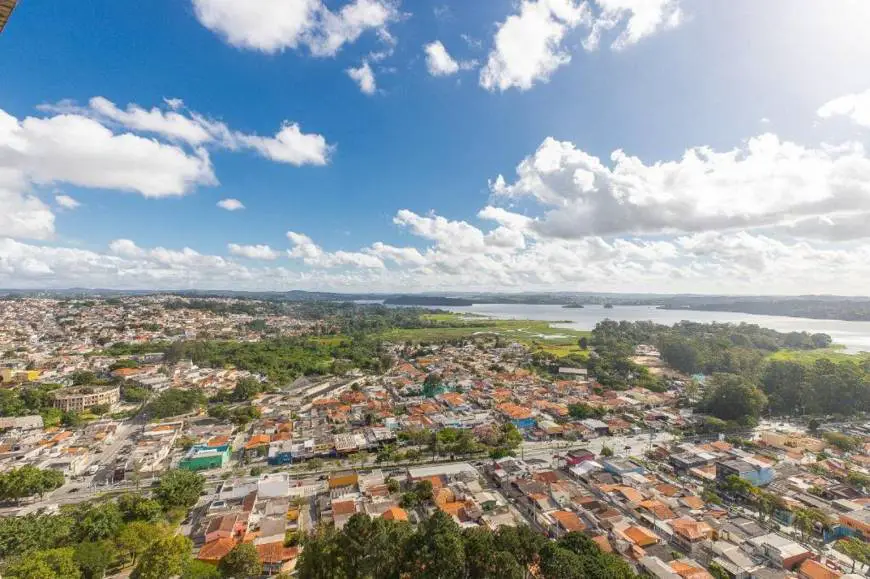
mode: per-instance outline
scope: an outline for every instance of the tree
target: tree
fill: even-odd
[[[79,413],[72,411],[66,411],[62,412],[61,419],[61,424],[66,427],[71,428],[76,428],[82,424],[82,419]]]
[[[199,390],[183,390],[175,388],[171,388],[162,392],[150,401],[146,407],[146,411],[149,417],[158,419],[190,413],[201,406],[206,401],[204,396]]]
[[[96,376],[94,372],[83,370],[79,370],[73,372],[70,376],[73,386],[79,386],[93,384],[96,380]]]
[[[710,380],[707,390],[707,394],[701,404],[703,410],[722,420],[732,420],[747,424],[757,420],[767,401],[764,393],[744,378],[734,374],[714,374]]]
[[[425,397],[432,398],[441,392],[443,388],[442,380],[440,375],[436,373],[431,373],[426,376],[423,385],[422,392]]]
[[[70,547],[65,547],[39,551],[30,554],[15,561],[4,572],[4,576],[20,579],[77,579],[81,578],[81,573],[74,559],[74,549]]]
[[[606,414],[606,412],[603,408],[594,407],[584,403],[570,404],[568,408],[570,416],[575,419],[600,418]]]
[[[601,449],[600,455],[604,457],[611,457],[615,454],[614,453],[613,449],[609,446],[603,445]]]
[[[860,447],[861,441],[860,439],[838,432],[827,432],[822,436],[829,444],[844,452],[851,452]]]
[[[416,493],[412,492],[405,492],[400,499],[399,504],[403,509],[412,509],[416,507],[421,503]]]
[[[698,373],[701,369],[701,354],[695,344],[684,338],[671,338],[664,341],[660,346],[660,351],[662,359],[670,366],[684,373],[689,375]]]
[[[123,518],[118,505],[113,501],[96,506],[83,506],[84,511],[80,513],[75,528],[75,536],[78,541],[99,541],[116,536],[123,525]]]
[[[340,559],[341,555],[337,536],[341,533],[333,527],[325,527],[321,526],[316,533],[308,537],[304,543],[304,547],[297,564],[298,575],[300,579],[336,579],[342,576],[339,572],[341,568]]]
[[[75,520],[68,512],[64,511],[58,515],[32,514],[21,517],[0,517],[0,559],[9,559],[25,553],[41,550],[46,550],[61,545],[67,544],[72,540],[73,528]]]
[[[87,409],[92,414],[99,416],[101,416],[107,413],[111,410],[111,406],[107,404],[97,404]]]
[[[256,549],[252,543],[238,543],[220,562],[219,569],[224,577],[237,578],[239,579],[259,576],[262,572],[263,567]]]
[[[809,421],[808,426],[808,431],[814,434],[818,432],[820,425],[821,427],[821,423],[817,418],[813,418]]]
[[[61,472],[50,469],[43,470],[31,465],[26,465],[19,468],[14,468],[4,473],[0,473],[0,500],[17,500],[37,494],[41,496],[45,493],[56,489],[63,485],[65,479]]]
[[[414,492],[419,502],[434,501],[434,494],[432,482],[429,480],[419,480],[414,486]]]
[[[544,577],[548,579],[586,579],[587,576],[584,574],[582,561],[579,556],[569,550],[561,548],[554,543],[548,543],[541,551],[540,569]]]
[[[221,579],[222,576],[219,570],[213,565],[194,559],[192,559],[187,566],[181,576],[181,579]]]
[[[205,480],[201,475],[187,471],[178,469],[166,472],[161,478],[158,486],[154,493],[155,497],[166,510],[178,507],[189,509],[196,504],[204,488]]]
[[[450,516],[440,510],[436,510],[427,520],[422,523],[420,531],[409,539],[405,553],[405,561],[406,569],[412,576],[427,579],[459,579],[463,576],[465,568],[465,556],[462,539],[458,526]]]
[[[187,537],[176,535],[170,535],[159,539],[146,550],[131,575],[132,579],[164,579],[182,574],[187,567],[191,559],[192,543]]]
[[[75,548],[75,553],[74,557],[75,561],[88,579],[102,579],[105,575],[106,570],[113,566],[117,559],[118,554],[115,547],[111,541],[105,540],[97,542],[86,542],[78,544]]]
[[[385,482],[388,490],[391,494],[398,492],[400,489],[400,483],[395,479],[391,478],[387,478]]]
[[[138,559],[150,546],[163,537],[167,536],[170,533],[165,525],[149,523],[141,521],[133,521],[124,526],[117,535],[116,541],[119,548],[125,555],[131,559],[131,564],[135,565]]]
[[[229,408],[224,404],[217,404],[209,407],[208,412],[208,416],[214,418],[218,420],[227,420],[231,416],[231,412]]]

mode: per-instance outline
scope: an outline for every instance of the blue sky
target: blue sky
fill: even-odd
[[[223,0],[92,1],[88,2],[22,2],[0,39],[0,206],[0,286],[415,290],[456,289],[733,292],[738,293],[862,293],[870,251],[863,225],[870,214],[870,162],[864,150],[870,119],[870,46],[864,38],[870,10],[859,0],[631,0],[538,0],[428,3],[387,0],[269,0],[246,2]],[[361,85],[347,71],[369,69],[376,87]],[[425,48],[438,41],[450,60],[433,61]],[[222,199],[237,199],[245,208],[229,212],[216,205]],[[283,126],[294,127],[292,144],[276,139]],[[160,122],[158,129],[140,124],[151,109]]]

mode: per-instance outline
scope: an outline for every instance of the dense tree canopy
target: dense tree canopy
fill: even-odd
[[[204,488],[205,478],[198,474],[183,470],[170,470],[161,477],[159,484],[154,493],[156,500],[167,510],[180,507],[185,509],[193,507],[197,502]]]
[[[797,362],[774,360],[768,363],[761,377],[760,383],[769,400],[770,413],[781,415],[796,414],[837,414],[848,415],[857,412],[870,410],[870,365],[846,360],[837,362],[822,358],[810,364],[802,364]]]
[[[767,402],[766,397],[762,391],[744,377],[733,374],[721,374],[714,374],[707,384],[705,397],[701,402],[701,408],[706,412],[722,420],[739,422],[745,425],[749,425],[759,417]]]
[[[35,495],[42,495],[63,485],[65,479],[61,472],[50,469],[40,469],[31,465],[26,465],[19,468],[15,468],[0,474],[0,500],[18,500]]]
[[[404,576],[444,579],[518,579],[528,576],[530,567],[538,563],[543,573],[542,579],[599,577],[617,579],[629,579],[635,577],[630,567],[619,557],[601,552],[593,541],[581,534],[570,533],[554,544],[525,526],[500,528],[496,533],[484,528],[461,529],[452,518],[438,510],[415,529],[406,523],[372,519],[362,514],[353,516],[341,531],[326,527],[307,540],[297,568],[301,579],[397,579]]]
[[[152,419],[160,419],[190,413],[202,406],[205,402],[205,397],[199,390],[184,390],[175,388],[171,388],[162,392],[150,401],[145,408],[148,417]]]

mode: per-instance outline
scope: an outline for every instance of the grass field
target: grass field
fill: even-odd
[[[849,354],[844,352],[842,347],[833,346],[828,348],[813,350],[781,350],[770,355],[768,359],[772,360],[789,361],[804,363],[813,363],[817,360],[827,358],[833,362],[848,361],[860,362],[870,358],[870,353]]]
[[[476,317],[471,320],[461,314],[440,313],[426,315],[426,319],[445,324],[426,328],[400,329],[388,330],[380,335],[383,340],[395,342],[435,342],[472,337],[476,335],[490,334],[501,336],[508,340],[519,342],[529,346],[534,350],[544,350],[559,357],[582,352],[577,344],[580,337],[589,337],[591,332],[552,327],[549,322],[530,320],[499,320],[483,317]]]

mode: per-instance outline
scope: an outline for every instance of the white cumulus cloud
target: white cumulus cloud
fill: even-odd
[[[368,61],[369,60],[363,60],[361,66],[356,68],[351,67],[346,70],[347,75],[358,84],[360,89],[364,94],[371,95],[375,93],[377,89],[374,73]]]
[[[235,211],[245,209],[244,204],[240,201],[236,199],[232,198],[227,198],[221,200],[217,202],[217,206],[228,211]]]
[[[261,0],[242,2],[234,0],[192,0],[196,16],[202,25],[219,35],[235,47],[270,53],[306,46],[312,55],[320,57],[335,56],[343,46],[354,42],[365,32],[374,31],[383,36],[388,36],[388,25],[400,17],[396,3],[389,0],[354,0],[337,11],[330,10],[322,0]]]
[[[178,112],[184,103],[178,99],[164,99],[169,111],[155,107],[147,110],[131,102],[124,111],[103,96],[90,99],[88,107],[81,107],[69,101],[38,107],[43,111],[92,119],[106,126],[119,126],[138,132],[150,133],[164,138],[173,143],[185,143],[200,150],[206,147],[239,150],[251,150],[272,161],[296,165],[326,165],[334,146],[327,143],[326,138],[318,133],[303,133],[299,124],[285,121],[275,136],[262,136],[233,130],[223,122],[210,119],[194,111]]]
[[[230,254],[256,260],[276,260],[281,254],[267,245],[242,245],[231,243],[227,245]]]
[[[55,202],[59,207],[70,210],[78,208],[81,204],[77,200],[70,196],[63,194],[55,195]]]
[[[849,118],[854,122],[863,127],[870,127],[870,89],[861,93],[848,94],[834,99],[826,103],[819,108],[817,112],[818,116],[825,119],[837,116],[843,116]]]
[[[448,76],[457,73],[461,67],[460,63],[453,59],[441,42],[436,40],[424,46],[424,50],[426,54],[426,59],[427,69],[432,76]]]
[[[547,82],[555,71],[571,61],[571,55],[566,43],[567,36],[573,31],[581,28],[587,31],[582,45],[588,50],[597,50],[603,34],[614,29],[621,30],[610,46],[615,50],[624,49],[659,31],[677,27],[685,18],[677,0],[522,0],[518,5],[518,10],[498,25],[487,61],[480,73],[480,86],[491,91],[504,91],[512,88],[528,90],[538,83]]]
[[[554,237],[577,238],[594,235],[654,234],[770,226],[785,223],[789,218],[825,215],[870,206],[870,160],[860,144],[848,143],[841,147],[809,148],[783,140],[772,134],[764,134],[748,140],[744,146],[719,153],[706,146],[688,149],[680,159],[647,164],[621,150],[612,153],[609,166],[600,159],[576,147],[573,143],[547,138],[536,151],[517,166],[517,181],[510,184],[500,174],[490,185],[496,197],[533,198],[547,210],[532,226],[538,233]]]

